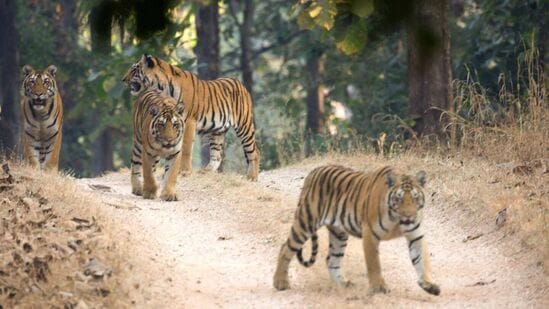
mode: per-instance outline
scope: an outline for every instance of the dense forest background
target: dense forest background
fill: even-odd
[[[270,169],[306,156],[332,151],[352,151],[372,149],[383,152],[395,152],[427,140],[449,147],[464,145],[471,136],[470,124],[495,128],[510,121],[523,126],[523,119],[512,118],[516,111],[532,114],[532,107],[546,108],[546,73],[548,2],[541,0],[514,0],[388,1],[291,0],[157,1],[105,0],[78,1],[68,0],[0,0],[0,146],[5,152],[18,151],[20,67],[28,63],[38,70],[54,63],[58,68],[58,83],[65,106],[61,168],[80,176],[90,176],[129,165],[132,132],[131,109],[133,99],[120,80],[129,67],[145,52],[163,58],[206,79],[229,75],[242,80],[253,95],[262,169]],[[245,163],[238,139],[231,133],[227,139],[225,169],[241,169]],[[200,166],[201,140],[196,140],[193,163]],[[438,72],[425,70],[431,63]]]

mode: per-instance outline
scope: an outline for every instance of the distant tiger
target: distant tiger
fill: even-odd
[[[134,130],[131,166],[132,171],[131,180],[133,194],[140,195],[147,199],[155,199],[158,186],[155,179],[154,170],[160,159],[165,159],[163,182],[163,188],[160,196],[161,200],[172,201],[178,200],[175,191],[176,181],[180,166],[180,157],[184,124],[182,116],[183,110],[183,105],[177,103],[175,99],[165,95],[157,90],[153,89],[144,92],[138,97],[133,107],[133,116]],[[141,180],[141,168],[143,172],[143,184]]]
[[[186,127],[183,140],[182,159],[182,174],[189,174],[192,168],[191,158],[193,142],[196,129],[199,134],[208,134],[210,142],[210,161],[206,170],[218,170],[221,162],[225,134],[229,128],[233,127],[242,144],[248,166],[247,177],[255,182],[258,177],[260,156],[255,139],[255,127],[253,117],[253,103],[249,93],[240,81],[230,78],[221,78],[210,81],[201,80],[194,74],[188,71],[184,71],[158,58],[145,54],[137,63],[133,64],[122,80],[129,85],[132,95],[137,95],[143,90],[155,88],[183,103],[185,108],[184,116]]]
[[[63,111],[63,106],[61,97],[55,79],[57,68],[53,65],[48,66],[44,71],[36,71],[29,65],[25,65],[22,70],[24,75],[22,90],[23,93],[21,102],[22,120],[22,144],[26,163],[32,166],[38,166],[42,169],[57,171],[62,139]]]
[[[421,171],[414,177],[402,174],[393,168],[388,166],[369,173],[359,172],[340,166],[325,166],[314,169],[306,178],[300,197],[290,235],[280,251],[273,284],[276,289],[281,290],[289,288],[288,269],[291,259],[297,254],[298,261],[307,268],[312,265],[318,252],[318,241],[316,231],[322,226],[327,226],[329,233],[329,253],[326,261],[331,278],[338,285],[347,284],[341,272],[341,264],[349,234],[363,239],[363,248],[367,266],[369,282],[372,291],[387,293],[388,289],[381,274],[380,261],[378,249],[380,241],[392,239],[403,235],[407,239],[410,258],[419,278],[417,284],[430,294],[439,295],[441,289],[431,280],[429,254],[421,226],[425,199],[422,188],[426,180],[425,172]],[[312,239],[312,258],[308,261],[303,261],[302,248],[308,238]]]

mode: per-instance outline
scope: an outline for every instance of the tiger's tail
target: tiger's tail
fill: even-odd
[[[308,261],[304,261],[302,253],[302,248],[297,251],[297,258],[300,264],[304,266],[304,267],[308,267],[312,266],[315,262],[316,257],[318,252],[318,237],[316,233],[313,233],[311,237],[312,247],[311,257]]]

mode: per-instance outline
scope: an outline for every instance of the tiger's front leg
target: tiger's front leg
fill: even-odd
[[[363,224],[364,226],[362,230],[363,244],[364,253],[366,262],[368,279],[369,279],[370,289],[373,293],[388,293],[389,291],[383,278],[381,274],[381,269],[379,255],[379,240],[374,237],[365,221]]]
[[[161,199],[167,201],[178,201],[177,196],[175,190],[177,180],[178,172],[180,169],[180,163],[181,161],[180,156],[181,152],[179,151],[171,157],[167,157],[165,163],[164,184],[162,192],[160,196]]]
[[[440,295],[440,289],[438,285],[433,283],[433,281],[430,275],[431,270],[430,267],[430,259],[427,245],[420,227],[419,228],[419,222],[415,229],[414,228],[408,229],[408,233],[405,229],[403,232],[408,243],[410,258],[418,276],[418,285],[427,292],[434,295]]]
[[[32,167],[35,167],[39,165],[38,159],[39,153],[32,146],[32,141],[28,139],[27,139],[25,140],[24,141],[24,155],[26,163],[27,164]]]
[[[144,151],[142,155],[143,177],[143,197],[146,199],[154,199],[156,196],[158,186],[157,186],[153,171],[153,167],[155,163],[155,158],[154,158],[147,154],[147,151]]]
[[[141,145],[134,140],[132,151],[131,166],[131,178],[132,194],[139,196],[143,195],[143,185],[141,180],[142,172]]]
[[[57,172],[58,168],[59,157],[61,148],[62,136],[61,128],[59,128],[59,132],[56,138],[55,143],[50,147],[53,147],[52,152],[47,161],[45,165],[45,166],[47,170]]]
[[[196,133],[196,120],[189,117],[185,123],[182,146],[181,151],[181,173],[183,176],[187,176],[191,174],[192,170],[192,154],[194,138]]]

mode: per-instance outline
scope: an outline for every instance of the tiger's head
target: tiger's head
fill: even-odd
[[[38,111],[48,108],[54,101],[48,99],[52,98],[57,92],[57,87],[55,79],[57,68],[53,65],[48,66],[44,71],[36,71],[29,65],[25,65],[22,70],[24,75],[23,86],[23,93],[25,97],[29,98],[31,107]]]
[[[139,61],[133,64],[123,78],[122,81],[128,85],[132,95],[139,95],[144,90],[146,90],[154,86],[157,88],[164,84],[168,84],[165,80],[165,72],[162,72],[161,68],[163,65],[163,61],[157,58],[147,54],[144,54]],[[156,84],[152,81],[157,81],[157,84]],[[158,89],[162,91],[164,89]]]
[[[386,181],[389,188],[387,199],[389,210],[389,217],[394,221],[398,220],[400,225],[411,225],[415,223],[419,216],[419,210],[424,207],[425,199],[423,190],[426,180],[426,173],[423,171],[419,171],[415,177],[407,175],[396,175],[392,172],[386,173]]]
[[[178,145],[182,139],[182,136],[184,128],[183,112],[184,108],[182,103],[177,103],[176,100],[170,97],[163,97],[161,101],[156,104],[150,105],[147,111],[150,122],[149,125],[149,133],[154,140],[164,148],[172,148]]]

